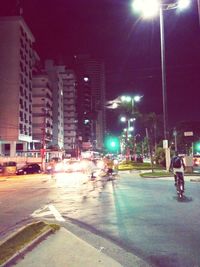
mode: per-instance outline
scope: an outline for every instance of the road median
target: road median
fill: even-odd
[[[38,243],[45,237],[49,234],[53,233],[60,228],[58,225],[54,224],[49,224],[45,222],[41,221],[36,221],[38,222],[33,222],[19,229],[5,240],[3,240],[0,244],[0,267],[2,267],[6,266],[10,263],[16,258],[23,254],[25,251],[34,246],[34,244]]]
[[[174,174],[170,172],[164,171],[153,171],[153,172],[149,170],[150,171],[141,172],[140,175],[142,178],[155,178],[174,177]],[[190,179],[192,180],[190,181],[200,181],[200,174],[190,173],[185,173],[184,176],[187,177],[195,177]]]

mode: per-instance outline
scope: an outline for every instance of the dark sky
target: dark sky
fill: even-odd
[[[107,78],[107,99],[111,99],[124,93],[130,93],[134,94],[139,93],[144,96],[140,105],[140,109],[145,112],[150,112],[162,113],[162,95],[160,53],[160,42],[159,19],[158,17],[153,20],[143,20],[133,13],[131,6],[131,0],[23,0],[22,3],[24,11],[24,17],[32,32],[36,39],[35,47],[42,59],[48,58],[59,59],[63,59],[66,65],[70,67],[70,60],[74,54],[81,53],[86,53],[105,59]],[[177,13],[177,10],[166,11],[164,15],[165,21],[165,31],[166,53],[168,110],[169,118],[169,125],[174,126],[179,120],[199,120],[200,113],[200,28],[198,19],[197,0],[193,0],[189,9],[181,13]],[[13,14],[16,1],[12,0],[1,0],[1,6],[0,15],[6,15]]]

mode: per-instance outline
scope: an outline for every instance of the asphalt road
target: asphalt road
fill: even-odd
[[[120,175],[116,181],[92,183],[85,183],[86,179],[83,175],[77,174],[65,176],[61,175],[55,180],[51,180],[48,176],[26,176],[14,178],[10,178],[0,181],[0,239],[8,231],[23,221],[31,217],[44,218],[57,221],[63,224],[69,220],[113,241],[129,251],[141,257],[156,266],[163,267],[200,267],[200,214],[199,210],[200,204],[200,183],[190,182],[186,182],[186,191],[184,201],[178,201],[172,180],[164,179],[143,179],[139,178],[138,174],[130,174],[126,173]]]

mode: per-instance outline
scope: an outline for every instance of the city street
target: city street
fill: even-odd
[[[138,173],[127,173],[120,173],[115,181],[98,181],[97,183],[87,182],[87,176],[81,173],[65,174],[60,174],[54,179],[47,175],[33,175],[21,176],[10,178],[0,178],[0,238],[2,239],[6,232],[13,230],[16,225],[31,218],[46,219],[63,224],[71,222],[108,239],[156,266],[165,267],[196,267],[200,266],[200,244],[199,227],[200,215],[199,211],[200,199],[200,183],[194,182],[186,181],[186,190],[184,200],[178,201],[172,178],[148,179],[144,179],[140,178]]]

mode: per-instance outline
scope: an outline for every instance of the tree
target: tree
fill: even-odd
[[[164,167],[166,166],[165,151],[162,147],[158,147],[155,152],[154,160],[156,161],[156,164],[161,165]]]
[[[152,150],[156,151],[158,144],[158,143],[162,138],[162,115],[151,112],[152,113],[140,114],[140,122],[142,125],[144,129],[148,129],[150,143],[153,148],[154,146],[154,149]]]

